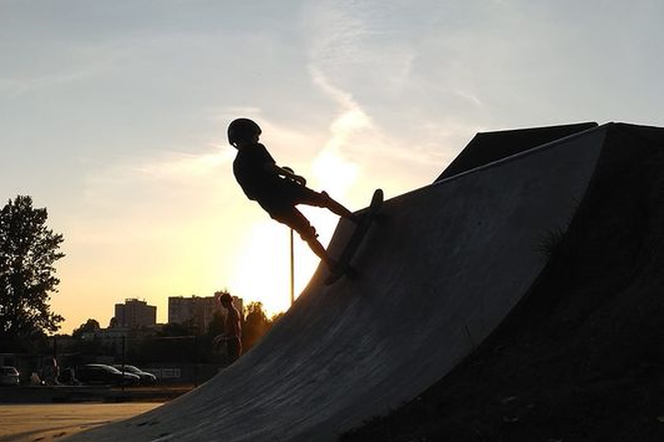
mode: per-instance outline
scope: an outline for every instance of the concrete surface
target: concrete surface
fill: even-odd
[[[650,128],[621,124],[608,124],[599,161],[590,184],[565,234],[552,238],[548,263],[528,292],[488,338],[467,358],[455,366],[450,373],[403,406],[381,419],[375,419],[343,438],[344,442],[389,441],[395,442],[436,441],[484,442],[489,441],[529,442],[540,441],[664,442],[664,360],[664,240],[664,128]]]
[[[133,416],[155,408],[162,404],[154,403],[130,404],[100,404],[88,403],[86,404],[76,404],[0,405],[0,442],[47,442],[57,440],[84,430]]]
[[[123,389],[119,387],[113,388],[109,386],[97,385],[86,385],[28,386],[0,387],[0,404],[76,403],[81,402],[166,402],[190,391],[194,388],[193,385],[167,385],[160,384],[152,386],[128,387]]]
[[[445,375],[495,328],[530,287],[546,263],[546,254],[540,250],[551,232],[564,231],[588,185],[600,153],[605,130],[600,127],[447,179],[385,202],[382,221],[372,229],[356,255],[355,265],[361,273],[360,280],[343,280],[328,288],[322,284],[326,272],[320,267],[297,302],[264,340],[234,365],[194,391],[144,415],[75,435],[66,441],[331,441],[344,431],[417,396],[424,389]],[[351,227],[341,222],[329,248],[336,254]]]
[[[505,158],[561,139],[597,127],[597,123],[593,122],[581,123],[553,126],[527,128],[523,129],[482,132],[477,133],[458,155],[445,169],[435,181],[439,181],[452,176]]]

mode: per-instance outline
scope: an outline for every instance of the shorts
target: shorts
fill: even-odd
[[[321,193],[316,192],[304,186],[285,180],[284,185],[275,190],[269,197],[258,200],[262,208],[267,211],[272,218],[281,223],[285,224],[296,231],[304,238],[311,236],[312,232],[315,232],[309,222],[300,211],[295,208],[296,205],[303,204],[318,207],[327,207],[327,198]]]
[[[242,346],[240,338],[237,337],[226,340],[226,351],[227,359],[228,363],[232,363],[237,360],[240,356],[242,352]]]

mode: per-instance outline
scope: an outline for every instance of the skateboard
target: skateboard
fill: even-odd
[[[333,284],[345,275],[351,277],[357,276],[355,269],[351,267],[350,263],[356,252],[366,235],[382,206],[383,200],[383,191],[377,188],[374,193],[368,210],[362,215],[345,247],[342,252],[338,261],[338,265],[335,270],[330,272],[328,276],[325,280],[325,285],[329,285]]]

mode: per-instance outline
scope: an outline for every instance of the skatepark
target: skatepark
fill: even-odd
[[[365,434],[356,429],[370,419],[388,415],[404,405],[403,419],[418,427],[407,409],[426,417],[431,409],[418,409],[418,404],[444,404],[443,413],[431,417],[449,425],[440,435],[458,435],[458,440],[490,440],[491,431],[514,432],[515,437],[559,437],[552,428],[541,434],[522,424],[532,415],[532,428],[546,428],[543,415],[556,423],[556,408],[574,410],[568,401],[590,382],[596,388],[594,400],[601,401],[611,389],[599,391],[600,382],[623,376],[629,367],[650,373],[660,367],[661,357],[651,349],[661,343],[662,279],[656,271],[662,262],[664,178],[660,176],[664,157],[664,130],[630,125],[593,123],[478,135],[432,185],[386,200],[377,221],[358,250],[352,265],[360,272],[356,279],[343,278],[330,287],[323,284],[328,272],[321,266],[291,309],[262,342],[233,365],[196,390],[148,413],[62,439],[68,441],[333,441],[350,431],[359,440],[385,440],[385,423],[375,419]],[[616,403],[616,407],[652,410],[652,415],[641,415],[644,439],[661,435],[664,427],[657,419],[658,395],[639,405]],[[352,232],[352,224],[341,221],[328,247],[332,255],[338,254]],[[561,384],[570,388],[568,396],[545,394],[547,382],[559,389]],[[653,377],[652,395],[661,390],[661,381]],[[636,346],[632,338],[641,333],[644,342]],[[475,428],[462,423],[476,416]],[[592,416],[589,422],[601,422],[602,416]]]

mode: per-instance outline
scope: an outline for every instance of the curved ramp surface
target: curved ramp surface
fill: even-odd
[[[414,397],[443,376],[474,349],[497,326],[530,287],[546,263],[546,255],[540,250],[548,235],[565,229],[588,186],[600,153],[605,131],[601,128],[536,148],[384,202],[383,219],[370,230],[354,261],[362,276],[354,281],[343,279],[331,287],[322,285],[326,273],[320,267],[297,302],[256,348],[200,388],[149,413],[72,437],[69,441],[332,441],[343,432]],[[352,228],[343,221],[338,227],[329,249],[337,254],[340,244]]]

